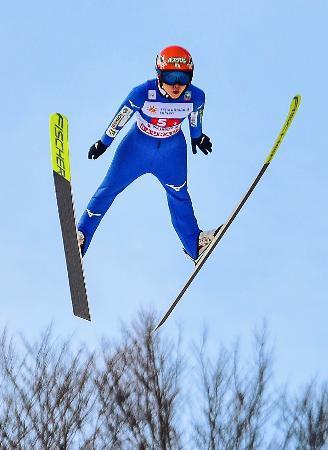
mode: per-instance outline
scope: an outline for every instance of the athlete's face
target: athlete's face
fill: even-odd
[[[171,85],[164,83],[162,85],[167,94],[173,99],[175,99],[179,98],[184,91],[186,89],[187,85],[182,85],[174,84],[176,85]]]

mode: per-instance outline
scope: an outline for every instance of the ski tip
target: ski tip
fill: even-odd
[[[63,114],[58,112],[54,112],[50,114],[50,120],[53,119],[57,119],[59,117],[63,119],[64,120],[68,121],[67,116],[66,116]]]
[[[71,180],[70,166],[69,155],[68,132],[68,119],[62,114],[58,113],[54,113],[50,115],[49,131],[50,133],[50,142],[52,165],[53,171],[70,182]]]
[[[302,98],[300,94],[296,94],[293,98],[292,102],[292,106],[297,109],[299,106],[301,102]]]
[[[292,122],[299,107],[301,100],[301,96],[297,93],[293,98],[291,102],[288,115],[280,132],[266,160],[265,161],[265,165],[269,165],[276,153],[289,128]]]

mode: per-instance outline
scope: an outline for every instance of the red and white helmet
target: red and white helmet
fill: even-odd
[[[191,55],[185,48],[178,46],[168,46],[161,51],[157,56],[156,61],[156,69],[160,71],[164,70],[167,71],[184,71],[193,72],[194,66]]]
[[[157,55],[156,62],[156,69],[160,83],[165,83],[171,85],[177,84],[184,85],[189,85],[193,77],[193,71],[194,67],[191,55],[185,48],[178,46],[169,46],[164,49]]]

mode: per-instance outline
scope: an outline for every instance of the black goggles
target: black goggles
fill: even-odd
[[[191,71],[190,72],[184,71],[161,71],[160,76],[161,82],[162,82],[169,85],[188,85],[191,83],[192,77],[193,75]]]

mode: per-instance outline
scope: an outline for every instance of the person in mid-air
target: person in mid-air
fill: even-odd
[[[185,252],[197,263],[203,253],[215,236],[216,230],[202,231],[197,224],[187,186],[187,145],[181,126],[183,120],[188,116],[192,150],[195,155],[197,147],[206,155],[213,150],[211,140],[202,132],[202,119],[205,100],[204,92],[192,84],[194,66],[190,53],[180,46],[169,46],[161,51],[156,58],[157,78],[148,81],[134,88],[122,104],[102,137],[89,150],[88,159],[96,159],[103,154],[132,116],[136,113],[136,122],[118,146],[112,162],[106,176],[90,201],[78,224],[78,238],[82,256],[86,253],[92,238],[100,222],[118,194],[124,190],[128,185],[142,175],[150,172],[159,180],[166,192],[173,226],[181,241]]]

